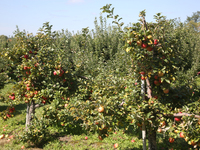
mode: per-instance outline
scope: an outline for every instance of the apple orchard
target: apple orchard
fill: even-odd
[[[46,22],[35,36],[17,30],[15,35],[16,43],[12,49],[6,49],[4,53],[5,57],[10,60],[15,68],[13,71],[17,79],[14,91],[10,93],[9,98],[14,103],[25,102],[27,105],[26,126],[26,130],[21,138],[22,141],[37,144],[43,142],[49,133],[49,127],[53,124],[58,124],[66,128],[76,123],[89,132],[97,132],[99,140],[105,139],[119,128],[124,128],[125,133],[132,126],[146,132],[149,149],[157,149],[156,136],[158,132],[168,137],[168,142],[172,143],[176,142],[176,138],[184,138],[186,142],[194,147],[200,146],[200,116],[199,93],[194,82],[185,81],[185,85],[180,85],[178,72],[182,62],[179,38],[179,32],[173,32],[172,27],[172,23],[159,13],[154,16],[155,23],[145,21],[145,11],[140,12],[140,21],[131,25],[133,26],[121,29],[123,24],[118,22],[122,19],[118,15],[114,16],[109,4],[102,8],[103,12],[108,13],[108,18],[113,18],[115,23],[118,27],[123,40],[123,55],[116,53],[113,62],[105,59],[100,63],[96,62],[92,57],[93,53],[84,54],[88,51],[87,46],[93,45],[88,40],[92,39],[87,28],[83,29],[81,36],[75,35],[75,41],[71,41],[71,45],[76,44],[77,40],[80,40],[80,51],[77,49],[71,49],[68,55],[65,51],[68,47],[64,45],[67,39],[59,40],[63,38],[55,32],[51,32],[51,26]],[[15,110],[12,105],[1,115],[4,120],[8,119]],[[43,112],[41,120],[35,116],[35,109],[43,106]],[[100,65],[95,67],[90,67],[88,62],[91,58],[93,65]],[[105,55],[106,52],[102,51],[98,56]],[[116,142],[114,148],[121,147]],[[125,62],[120,63],[126,57]],[[124,64],[125,70],[121,69]],[[84,70],[89,72],[84,74]]]

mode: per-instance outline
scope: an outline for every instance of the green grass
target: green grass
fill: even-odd
[[[0,90],[0,94],[3,96],[7,95],[11,90],[12,92],[12,89],[14,85],[13,83],[8,83],[10,84],[6,84],[3,89]]]

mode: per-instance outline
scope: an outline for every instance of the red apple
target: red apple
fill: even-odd
[[[166,94],[169,93],[169,89],[165,89],[162,91]]]
[[[104,107],[102,106],[101,105],[98,109],[98,110],[100,113],[104,112]]]
[[[149,51],[152,51],[153,49],[153,48],[149,46],[150,47],[147,47],[148,52]]]
[[[141,80],[144,80],[147,79],[143,76],[141,76]]]
[[[9,118],[12,116],[9,114],[5,115]]]
[[[37,63],[33,66],[38,67],[39,63]]]
[[[185,136],[183,132],[180,132],[180,136],[181,138],[185,138]]]
[[[175,117],[175,119],[174,117],[175,121],[180,122],[181,120],[181,118],[179,118]]]
[[[196,144],[197,143],[192,140],[191,143],[192,146],[195,146]]]
[[[27,70],[29,68],[26,66],[24,66],[24,70]]]
[[[25,149],[25,148],[24,144],[22,147],[21,145],[21,149]]]
[[[28,59],[28,55],[24,55],[24,58]]]
[[[141,47],[143,48],[147,48],[147,44],[146,43],[142,43]]]
[[[159,85],[159,81],[158,80],[154,80],[154,84],[157,85]]]
[[[32,88],[29,87],[27,87],[27,91],[28,91]]]
[[[119,147],[119,144],[117,143],[115,143],[114,146],[115,149]]]
[[[156,75],[153,77],[156,79],[158,79],[158,76]]]
[[[89,138],[86,136],[85,139],[86,140]]]
[[[45,104],[46,102],[47,101],[43,100],[42,103]]]
[[[158,44],[158,40],[156,39],[154,39],[154,45],[157,45]]]
[[[55,75],[57,75],[57,72],[55,71],[52,73]]]
[[[159,127],[157,131],[160,133],[162,132],[162,129],[160,128]]]
[[[145,75],[145,72],[143,71],[140,72],[141,75]]]
[[[45,100],[46,100],[48,99],[44,96],[41,97]]]
[[[174,141],[174,140],[171,136],[169,139],[170,144],[171,143],[175,142]]]
[[[131,140],[132,143],[136,142],[134,141],[136,140]]]
[[[161,79],[159,79],[159,83],[162,83]]]
[[[165,121],[161,121],[163,122],[160,122],[161,127],[164,127],[166,125]]]
[[[28,75],[32,73],[30,71],[26,71],[27,76]]]
[[[34,94],[37,95],[38,93],[38,91],[35,91]]]
[[[158,96],[156,95],[153,97],[156,99],[158,99]]]
[[[8,137],[11,139],[13,139],[15,137],[12,135]]]
[[[9,113],[13,113],[14,109],[13,111],[13,108],[9,108]]]
[[[11,96],[11,99],[14,100],[15,98],[15,96]]]

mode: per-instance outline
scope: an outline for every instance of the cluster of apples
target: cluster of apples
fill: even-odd
[[[22,66],[22,67],[24,70],[26,74],[26,75],[30,75],[32,73],[30,71],[31,67],[26,66]]]
[[[144,49],[147,49],[147,51],[152,51],[153,50],[153,46],[156,46],[158,44],[158,40],[156,39],[153,40],[151,35],[147,35],[149,36],[142,38],[145,40],[138,39],[137,42],[137,46],[138,46]]]
[[[54,71],[53,74],[55,77],[57,75],[61,77],[61,75],[62,77],[65,72],[62,68],[61,65],[57,65],[59,66],[56,66]]]
[[[15,100],[15,93],[11,93],[13,94],[9,95],[9,97],[11,100]]]
[[[154,76],[154,83],[157,87],[158,86],[162,84],[162,78],[164,75],[165,74],[161,71],[157,71],[159,72]],[[169,88],[163,87],[163,92],[166,94],[170,93],[169,92]]]

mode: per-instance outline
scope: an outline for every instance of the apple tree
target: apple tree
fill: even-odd
[[[72,77],[70,73],[70,64],[63,67],[61,57],[62,53],[54,44],[55,36],[55,32],[50,31],[52,27],[47,21],[35,36],[31,34],[17,30],[15,34],[16,43],[12,49],[8,49],[5,54],[12,62],[12,66],[16,66],[16,70],[13,71],[18,78],[17,83],[15,86],[15,93],[10,95],[10,99],[17,102],[22,101],[27,103],[26,130],[28,130],[29,126],[31,125],[31,121],[34,117],[35,109],[44,105],[49,104],[53,101],[57,101],[56,105],[60,105],[60,101],[63,101],[63,106],[65,101],[61,98],[66,98],[70,93],[71,87]]]
[[[121,28],[122,24],[119,24],[120,19],[118,15],[114,16],[113,13],[113,9],[109,9],[111,5],[107,5],[102,8],[104,12],[108,13],[108,18],[115,18],[114,24],[115,22],[124,34],[124,38],[126,42],[124,48],[131,57],[133,63],[132,67],[136,74],[137,79],[141,78],[142,99],[136,99],[136,103],[132,103],[132,112],[135,117],[136,122],[142,122],[138,125],[143,127],[142,130],[147,131],[148,135],[149,143],[149,149],[157,149],[156,142],[156,132],[158,128],[164,131],[168,130],[169,136],[172,136],[170,130],[175,126],[174,122],[174,118],[175,117],[174,113],[178,113],[183,110],[184,106],[192,102],[196,101],[199,97],[192,94],[195,89],[195,85],[191,82],[189,82],[183,86],[176,86],[175,82],[178,80],[176,73],[179,70],[178,65],[181,63],[182,59],[180,56],[181,47],[179,47],[178,42],[180,37],[176,33],[173,29],[173,25],[171,21],[167,21],[166,18],[159,13],[154,16],[156,23],[147,23],[145,19],[145,11],[140,12],[140,22],[136,23],[133,23],[131,27],[126,27],[124,33]],[[174,141],[172,137],[170,137],[170,142]],[[146,135],[144,135],[144,143],[146,139]],[[145,88],[144,83],[146,83],[146,91]],[[198,141],[199,137],[195,140]]]

